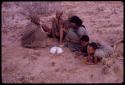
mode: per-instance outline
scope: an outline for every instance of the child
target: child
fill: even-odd
[[[88,55],[87,51],[87,47],[89,43],[89,36],[87,35],[83,35],[80,39],[81,47],[81,51],[85,57],[86,56]]]
[[[87,57],[87,62],[90,64],[94,64],[98,63],[101,59],[105,57],[109,57],[113,52],[113,48],[112,48],[108,45],[104,44],[106,45],[103,44],[92,42],[88,44],[87,49],[88,56]]]
[[[52,27],[51,34],[52,32],[52,37],[57,38],[59,41],[60,35],[60,30],[63,26],[63,21],[62,16],[63,12],[56,12],[56,17],[52,19]]]
[[[65,29],[64,25],[64,21],[65,22],[62,17],[63,13],[64,12],[58,11],[57,10],[56,15],[51,21],[52,21],[52,28],[51,29],[44,24],[42,26],[45,31],[49,33],[49,35],[47,36],[55,38],[59,41],[60,44],[62,44],[63,40],[64,40],[65,34],[64,29],[65,31],[64,27]]]
[[[83,35],[80,39],[80,43],[81,47],[79,52],[76,53],[76,55],[84,55],[85,58],[88,54],[87,51],[87,47],[89,43],[89,36],[87,35]]]

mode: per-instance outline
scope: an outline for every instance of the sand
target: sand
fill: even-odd
[[[49,38],[48,41],[49,46],[45,48],[32,49],[24,48],[20,45],[20,39],[23,33],[22,33],[25,29],[25,27],[30,21],[26,16],[21,14],[21,12],[25,12],[24,6],[30,6],[27,4],[32,2],[25,3],[27,2],[3,2],[2,5],[2,26],[1,30],[2,38],[2,72],[2,82],[5,83],[122,83],[123,81],[123,43],[118,44],[114,54],[113,54],[112,58],[109,59],[112,63],[107,67],[101,63],[100,63],[96,65],[87,65],[83,63],[84,58],[82,57],[84,56],[75,57],[74,53],[70,52],[69,48],[63,47],[64,52],[62,53],[64,54],[57,55],[53,55],[49,53],[50,47],[56,43],[58,43]],[[93,1],[89,2],[90,1],[76,2],[66,2],[62,1],[64,2],[48,2],[49,4],[48,6],[50,10],[60,9],[64,11],[64,18],[66,18],[68,14],[72,15],[76,15],[80,17],[83,21],[83,23],[86,27],[91,39],[102,41],[104,41],[111,45],[115,43],[119,40],[123,40],[123,2],[117,1],[112,1],[103,2],[105,1],[97,2]],[[53,12],[46,15],[41,15],[41,23],[43,23],[47,24],[48,21],[48,26],[51,26],[50,23],[51,18],[55,15],[54,14]],[[41,2],[39,3],[43,4],[47,4],[45,3]]]

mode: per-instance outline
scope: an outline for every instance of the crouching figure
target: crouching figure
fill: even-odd
[[[113,48],[110,46],[106,44],[103,44],[92,42],[88,44],[87,49],[88,56],[87,57],[87,63],[90,64],[95,64],[99,62],[104,58],[110,57],[113,53]]]
[[[27,25],[26,28],[27,29],[24,33],[23,38],[22,36],[21,42],[22,46],[28,48],[35,48],[46,47],[47,45],[47,34],[46,33],[41,26],[38,26],[34,24],[30,24],[32,25]]]

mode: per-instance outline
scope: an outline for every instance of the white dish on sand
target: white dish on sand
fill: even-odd
[[[50,51],[51,54],[59,54],[63,53],[63,49],[59,47],[54,46],[54,47],[51,48]]]

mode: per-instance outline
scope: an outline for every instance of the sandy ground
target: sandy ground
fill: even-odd
[[[63,47],[64,53],[59,55],[53,55],[49,53],[49,52],[51,45],[55,43],[50,38],[48,44],[49,42],[50,46],[45,48],[33,49],[23,48],[20,44],[20,39],[22,35],[21,35],[27,24],[30,20],[19,12],[24,11],[23,4],[28,5],[29,1],[28,3],[24,2],[5,2],[3,3],[2,4],[2,37],[2,82],[5,83],[119,83],[123,82],[123,43],[118,44],[114,55],[114,56],[109,60],[114,62],[105,74],[104,69],[105,71],[104,66],[100,63],[96,65],[85,65],[83,62],[83,56],[76,58],[73,53],[71,53],[68,48]],[[104,41],[110,44],[110,45],[114,44],[117,40],[123,39],[123,3],[121,2],[114,2],[116,1],[110,2],[91,2],[87,1],[81,2],[75,2],[69,1],[71,2],[49,2],[51,3],[50,8],[60,9],[64,11],[65,12],[64,17],[68,14],[73,14],[79,16],[83,21],[83,23],[86,27],[91,39],[102,41]],[[53,15],[53,13],[49,13],[49,15],[42,15],[41,18],[45,24],[48,20],[48,24],[50,19]],[[40,3],[43,4],[43,2]]]

